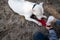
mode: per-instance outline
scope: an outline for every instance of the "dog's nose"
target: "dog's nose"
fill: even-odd
[[[41,19],[45,19],[43,16]]]

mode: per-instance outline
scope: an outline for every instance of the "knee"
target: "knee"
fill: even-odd
[[[44,40],[44,35],[40,32],[36,32],[33,36],[33,40]]]

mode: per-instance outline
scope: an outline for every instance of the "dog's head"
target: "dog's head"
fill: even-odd
[[[37,18],[40,19],[43,17],[45,18],[47,17],[42,14],[44,14],[43,3],[44,2],[37,4],[36,5],[32,10],[34,11],[32,11],[34,15],[36,15]]]

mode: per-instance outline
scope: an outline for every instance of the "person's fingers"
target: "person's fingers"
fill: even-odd
[[[53,26],[48,27],[47,25],[46,29],[48,30],[54,27],[51,27]]]

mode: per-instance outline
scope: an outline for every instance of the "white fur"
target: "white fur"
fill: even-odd
[[[41,26],[42,24],[35,20],[29,17],[33,14],[32,13],[35,15],[36,15],[37,18],[40,19],[43,17],[46,17],[42,14],[44,13],[43,7],[43,3],[37,4],[33,9],[32,11],[32,8],[35,3],[29,2],[30,1],[20,0],[8,0],[8,3],[9,5],[12,10],[20,15],[24,16],[26,20],[32,21],[36,23]],[[34,10],[35,11],[33,11],[33,10]]]

